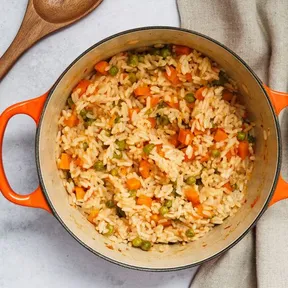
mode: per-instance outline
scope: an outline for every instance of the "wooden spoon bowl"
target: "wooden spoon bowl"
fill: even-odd
[[[20,28],[15,38],[12,43],[4,54],[0,59],[0,80],[2,79],[21,55],[34,44],[43,37],[53,32],[71,24],[77,21],[85,16],[97,7],[103,0],[29,0],[25,14]]]

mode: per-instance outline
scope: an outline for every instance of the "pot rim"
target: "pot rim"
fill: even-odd
[[[147,26],[127,30],[117,33],[105,38],[102,40],[91,46],[82,53],[76,58],[71,63],[60,75],[50,90],[43,107],[39,121],[39,124],[36,129],[35,146],[35,153],[37,172],[39,180],[40,186],[53,214],[60,223],[71,236],[89,251],[103,259],[120,266],[123,267],[141,271],[156,272],[168,272],[186,269],[200,265],[217,257],[231,248],[244,238],[247,233],[252,229],[266,210],[271,199],[275,191],[280,173],[282,158],[281,152],[282,150],[280,127],[271,101],[261,81],[255,73],[241,57],[224,45],[210,37],[192,30],[170,26]],[[170,268],[150,268],[131,265],[110,258],[94,250],[86,244],[73,233],[65,223],[57,212],[52,203],[47,192],[40,167],[39,144],[41,128],[44,114],[50,99],[54,91],[64,76],[76,62],[89,52],[103,43],[120,36],[135,32],[149,30],[157,30],[157,29],[181,31],[196,35],[204,38],[218,45],[234,56],[250,73],[261,88],[263,93],[264,94],[272,112],[275,125],[278,145],[277,154],[278,152],[277,166],[273,183],[269,196],[264,205],[251,225],[245,229],[239,237],[230,244],[211,256],[199,262]]]

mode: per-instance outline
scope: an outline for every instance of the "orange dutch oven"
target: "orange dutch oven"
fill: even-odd
[[[262,83],[248,65],[236,54],[220,43],[206,36],[192,31],[170,27],[146,27],[123,32],[108,38],[94,45],[77,58],[64,72],[49,91],[40,97],[13,105],[5,110],[0,117],[0,188],[3,195],[10,201],[19,205],[44,209],[55,216],[67,231],[81,244],[95,254],[105,259],[123,266],[142,270],[155,271],[165,271],[178,270],[200,264],[226,251],[242,239],[264,212],[267,207],[280,200],[288,197],[288,184],[280,177],[281,159],[281,143],[279,123],[277,117],[282,109],[288,106],[288,94],[273,91]],[[109,58],[119,52],[160,43],[184,45],[197,49],[221,65],[226,71],[228,75],[237,81],[241,93],[250,118],[256,123],[255,133],[257,138],[255,167],[247,189],[247,199],[234,217],[228,217],[223,224],[216,227],[199,240],[185,245],[171,245],[164,254],[156,251],[146,252],[123,245],[115,250],[106,248],[111,244],[108,239],[97,233],[95,229],[78,210],[69,205],[67,193],[58,174],[55,158],[57,123],[61,111],[74,86],[92,71],[94,64],[100,60]],[[11,189],[4,172],[2,156],[2,149],[4,133],[9,119],[17,114],[26,114],[33,118],[37,126],[36,135],[36,160],[40,186],[29,195],[21,195]]]

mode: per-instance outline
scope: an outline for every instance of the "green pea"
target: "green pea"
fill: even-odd
[[[164,204],[164,207],[165,205],[168,209],[172,207],[172,200],[166,200]]]
[[[146,251],[150,250],[151,246],[151,242],[149,241],[142,241],[140,248],[145,251]]]
[[[116,76],[119,71],[118,67],[116,66],[112,66],[109,70],[109,74],[112,76]]]
[[[194,236],[195,234],[193,230],[194,229],[188,229],[187,231],[186,229],[185,235],[190,238]]]
[[[74,103],[71,96],[69,98],[68,96],[67,103],[68,105],[71,109],[74,105]]]
[[[144,63],[144,59],[145,60],[143,55],[139,55],[138,57],[138,61],[141,63]]]
[[[134,54],[133,54],[129,56],[128,59],[128,65],[134,67],[136,67],[138,64],[139,63],[138,56]]]
[[[167,107],[167,105],[164,101],[160,101],[160,102],[157,107],[159,109],[161,109]]]
[[[153,144],[148,144],[143,147],[143,152],[147,155],[149,155],[154,148],[156,146]]]
[[[83,121],[86,121],[84,123],[84,127],[87,128],[92,125],[95,120],[93,119],[87,118]]]
[[[214,149],[211,151],[211,155],[215,158],[218,158],[220,155],[220,151],[216,149]]]
[[[116,209],[116,213],[120,218],[125,217],[126,217],[126,213],[119,207],[117,205]]]
[[[137,237],[133,239],[132,242],[132,246],[135,247],[140,247],[141,246],[143,241],[140,237]]]
[[[196,182],[196,178],[194,176],[190,176],[185,180],[186,184],[191,185],[195,184]]]
[[[233,190],[237,190],[238,189],[238,185],[237,184],[233,184],[232,186]]]
[[[151,50],[151,54],[154,55],[159,55],[157,56],[161,55],[161,53],[160,49],[156,48],[154,48]]]
[[[131,190],[129,191],[130,197],[135,198],[137,194],[137,190]]]
[[[151,109],[150,107],[145,113],[145,115],[150,115],[153,111],[152,107]]]
[[[105,169],[104,163],[101,161],[97,161],[94,165],[94,169],[97,171],[104,171]]]
[[[249,143],[255,143],[256,139],[254,136],[248,134],[248,137],[247,138]]]
[[[83,119],[84,121],[87,117],[87,113],[88,113],[86,109],[82,109],[79,114],[80,114],[80,115]]]
[[[117,116],[114,121],[114,123],[119,123],[121,119],[121,117],[119,116]]]
[[[137,78],[135,73],[131,72],[128,74],[129,80],[132,84],[136,82],[137,82]]]
[[[159,212],[162,216],[168,213],[169,211],[168,207],[164,206],[162,206],[159,210]]]
[[[113,153],[113,158],[118,159],[122,159],[123,155],[124,154],[120,151],[118,150]]]
[[[111,135],[111,131],[109,130],[105,130],[105,133],[107,137],[110,137]]]
[[[86,151],[87,150],[89,146],[87,142],[83,142],[82,146],[83,144],[83,150]]]
[[[114,208],[115,206],[115,202],[112,200],[108,200],[108,202],[107,200],[105,204],[107,208]]]
[[[112,176],[118,176],[118,170],[115,168],[113,168],[110,172]]]
[[[228,83],[227,75],[221,70],[219,73],[219,79],[217,80],[212,81],[212,85],[221,86],[223,86],[227,81]]]
[[[105,236],[109,236],[113,235],[114,230],[114,226],[110,224],[107,224],[106,229],[107,227],[107,230],[109,231],[104,234]]]
[[[246,138],[246,133],[244,132],[238,132],[237,135],[237,139],[240,141],[244,141]]]
[[[168,57],[169,56],[171,56],[171,51],[167,48],[163,48],[160,50],[160,54],[164,59]]]
[[[196,99],[195,98],[193,93],[187,93],[184,98],[188,103],[191,103],[195,102]]]
[[[158,116],[157,119],[157,124],[165,126],[169,124],[170,122],[168,116],[164,115],[162,116]]]
[[[115,142],[118,147],[118,150],[123,151],[125,150],[126,146],[126,141],[124,140],[116,140],[116,142]]]

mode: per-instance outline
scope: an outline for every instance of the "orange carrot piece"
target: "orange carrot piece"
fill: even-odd
[[[126,176],[128,171],[127,167],[123,166],[119,168],[119,171],[121,175]]]
[[[177,56],[178,55],[187,55],[191,53],[192,49],[186,46],[179,45],[175,45],[174,44],[173,49]]]
[[[230,194],[233,190],[232,186],[231,186],[230,182],[228,182],[226,183],[222,186],[228,190],[228,193],[226,194]]]
[[[99,62],[94,66],[95,70],[102,74],[102,75],[106,75],[108,74],[108,70],[107,72],[106,69],[109,65],[110,64],[106,61],[101,61]]]
[[[208,161],[210,158],[210,156],[207,152],[207,154],[201,157],[200,162],[202,163]]]
[[[78,200],[82,200],[84,198],[85,192],[83,188],[81,187],[76,186],[75,189],[76,199]]]
[[[172,221],[169,219],[165,219],[166,220],[164,221],[160,221],[159,225],[162,225],[163,227],[167,227],[172,225]],[[164,219],[163,217],[162,219],[159,220],[161,220]]]
[[[150,173],[150,164],[149,162],[145,160],[141,160],[139,166],[139,171],[141,175],[144,179],[147,179],[149,177]]]
[[[134,93],[136,97],[141,96],[150,96],[151,94],[150,88],[147,86],[143,86],[141,87],[137,87],[134,91]]]
[[[95,209],[96,210],[92,210],[87,218],[89,222],[93,223],[93,220],[98,216],[99,212],[99,210]]]
[[[127,179],[126,184],[129,190],[136,190],[140,188],[141,187],[141,183],[138,179],[134,178],[129,178],[131,179]]]
[[[71,157],[71,156],[65,153],[62,153],[61,156],[58,168],[64,170],[68,170],[70,169]]]
[[[193,133],[195,136],[201,135],[205,134],[205,131],[200,131],[202,130],[195,129]]]
[[[191,131],[187,129],[180,129],[178,137],[178,141],[183,144],[187,146],[191,144],[193,140],[193,135]]]
[[[139,108],[131,108],[128,110],[128,114],[131,121],[134,112],[134,110],[136,114],[138,114],[140,110]]]
[[[152,117],[149,117],[148,120],[151,124],[151,128],[155,128],[156,126],[156,119]]]
[[[108,123],[108,124],[111,128],[114,124],[114,122],[117,116],[115,115],[117,114],[113,114]]]
[[[141,195],[137,198],[136,203],[138,205],[146,205],[147,207],[151,207],[152,203],[152,198],[148,197],[144,195]]]
[[[190,159],[186,154],[186,150],[187,148],[182,149],[182,150],[184,154],[184,162],[189,162],[195,159],[196,156],[195,155],[194,151],[195,151],[195,147],[193,147],[193,151],[194,149],[192,156],[191,157]]]
[[[155,214],[151,215],[150,220],[152,221],[153,220],[157,225],[157,223],[159,220],[159,215],[158,214]]]
[[[176,134],[175,134],[171,136],[168,141],[169,141],[169,144],[170,142],[173,146],[178,147],[179,143],[178,139],[178,135]]]
[[[177,84],[181,83],[181,82],[178,77],[177,75],[177,71],[176,70],[173,66],[169,66],[170,71],[170,75],[167,74],[167,72],[165,72],[165,76],[173,85],[177,85]]]
[[[196,91],[194,95],[196,99],[200,100],[200,101],[204,99],[204,97],[202,93],[206,88],[207,87],[202,87],[200,88]]]
[[[201,204],[197,204],[199,205],[196,205],[197,210],[197,214],[204,218],[211,218],[209,216],[203,213],[203,209],[204,210],[202,205]]]
[[[191,73],[187,73],[186,72],[185,77],[188,82],[192,82],[192,74]]]
[[[83,166],[83,162],[81,158],[79,157],[78,156],[75,162],[76,165],[82,167]]]
[[[88,87],[92,82],[88,80],[84,79],[82,80],[81,80],[73,90],[73,92],[77,91],[78,89],[80,90],[79,95],[81,98],[82,94],[84,94],[85,93]]]
[[[225,89],[222,94],[222,99],[228,102],[232,100],[233,96],[233,93],[228,90]]]
[[[161,145],[156,145],[156,149],[158,154],[162,157],[165,157],[165,154],[162,149],[162,145],[160,144]]]
[[[156,96],[152,96],[154,97],[151,97],[150,101],[150,105],[151,107],[155,107],[159,102],[160,101],[160,97]]]
[[[217,129],[217,130],[214,136],[214,140],[217,142],[220,142],[225,140],[229,137],[228,136],[222,129]]]
[[[167,103],[168,106],[172,108],[179,109],[179,102],[172,102],[166,101],[168,102],[164,102]]]
[[[185,195],[188,201],[192,203],[193,205],[197,205],[200,204],[199,196],[197,192],[192,188],[188,188],[184,190]]]
[[[249,143],[247,141],[243,141],[239,143],[238,152],[238,154],[243,161],[249,154]]]
[[[71,128],[76,126],[79,122],[79,120],[76,114],[74,113],[72,113],[71,116],[63,121],[65,125]]]

